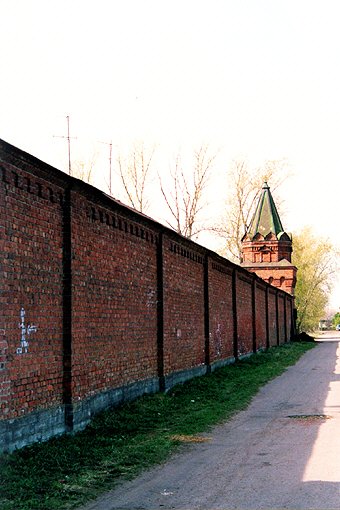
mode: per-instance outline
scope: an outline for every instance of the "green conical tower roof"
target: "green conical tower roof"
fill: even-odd
[[[270,233],[274,234],[279,238],[284,231],[282,224],[280,219],[272,196],[267,182],[264,182],[262,189],[262,193],[259,200],[247,234],[252,238],[259,233],[265,237]]]

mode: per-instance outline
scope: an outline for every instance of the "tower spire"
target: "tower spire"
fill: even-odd
[[[291,263],[292,243],[292,239],[290,235],[284,231],[276,206],[269,187],[268,183],[264,182],[261,194],[256,207],[255,212],[249,227],[242,240],[242,261],[241,265],[249,271],[254,272],[260,277],[273,285],[293,294],[296,281],[296,267]]]
[[[255,236],[258,232],[264,236],[268,235],[270,232],[277,235],[284,231],[279,215],[267,182],[264,182],[261,195],[249,228],[248,232],[251,236]]]

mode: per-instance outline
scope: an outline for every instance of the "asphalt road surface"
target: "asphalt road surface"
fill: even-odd
[[[138,510],[181,509],[185,510],[254,509],[340,509],[340,341],[339,332],[323,333],[316,348],[306,353],[295,366],[291,367],[282,375],[263,387],[246,410],[241,412],[228,422],[215,428],[206,437],[206,442],[187,445],[167,462],[146,472],[134,480],[123,484],[86,506],[81,510],[114,510],[121,509]]]

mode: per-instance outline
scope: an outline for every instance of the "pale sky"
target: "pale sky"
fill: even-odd
[[[269,159],[286,158],[293,174],[280,193],[286,204],[284,228],[291,233],[309,224],[315,233],[329,238],[338,246],[340,143],[340,5],[339,0],[7,0],[0,0],[0,37],[1,59],[0,92],[0,138],[65,171],[68,166],[66,141],[53,136],[66,134],[66,115],[70,116],[71,135],[77,137],[71,144],[73,159],[85,160],[97,152],[97,171],[104,190],[107,168],[108,146],[99,142],[113,142],[113,158],[122,147],[138,139],[149,145],[156,144],[159,159],[164,167],[157,170],[168,172],[168,160],[180,147],[186,149],[206,143],[220,151],[215,176],[223,175],[233,159],[242,156],[257,164]],[[340,283],[336,283],[331,303],[340,307]]]

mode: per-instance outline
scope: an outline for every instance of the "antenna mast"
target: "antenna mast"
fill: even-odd
[[[109,194],[112,195],[112,140],[110,143],[104,142],[99,142],[109,146]]]
[[[70,140],[70,131],[69,116],[66,117],[67,121],[67,134],[68,146],[68,150],[69,168],[69,175],[72,175],[71,170],[71,157]]]
[[[70,177],[72,175],[71,166],[71,138],[74,139],[76,139],[76,137],[71,137],[70,134],[70,119],[69,115],[66,116],[67,122],[67,136],[62,136],[54,135],[54,137],[58,138],[62,138],[67,139],[68,145],[68,165],[69,173]]]

